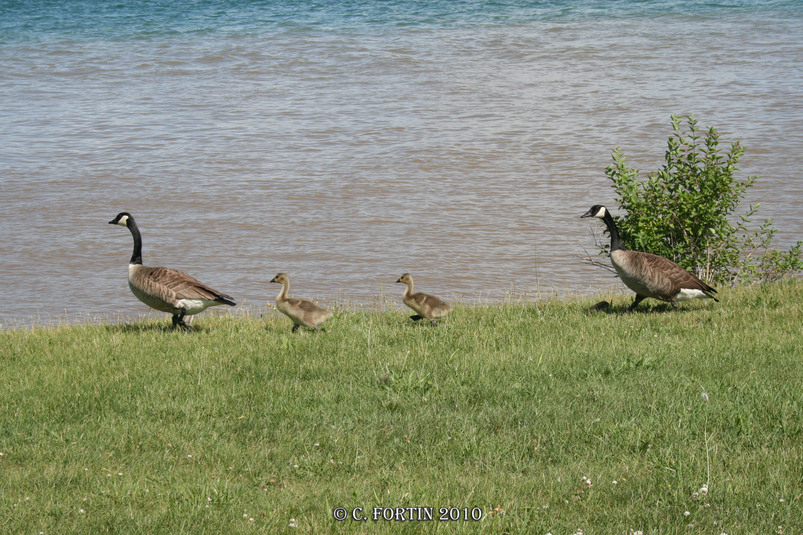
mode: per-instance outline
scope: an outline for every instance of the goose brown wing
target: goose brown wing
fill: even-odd
[[[662,294],[671,297],[675,295],[682,289],[694,289],[702,291],[707,294],[716,293],[716,290],[704,283],[697,277],[674,262],[664,257],[648,253],[641,253],[644,264],[656,281],[656,289],[660,290]]]
[[[198,299],[218,301],[227,304],[235,305],[232,297],[217,291],[184,272],[173,268],[157,267],[143,270],[143,276],[153,288],[159,288],[161,293],[171,296],[174,300],[187,299]]]

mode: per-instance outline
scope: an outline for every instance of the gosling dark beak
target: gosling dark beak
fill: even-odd
[[[397,281],[394,282],[398,283],[402,283],[402,281],[400,277]]]
[[[594,215],[592,211],[591,209],[583,215],[579,217],[581,218],[593,217],[593,215]]]
[[[273,278],[268,282],[273,283],[279,282],[275,279],[277,278],[275,277]]]

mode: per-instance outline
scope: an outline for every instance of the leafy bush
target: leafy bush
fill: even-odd
[[[777,280],[803,270],[801,254],[803,242],[799,242],[787,252],[769,249],[775,230],[768,218],[756,231],[748,229],[750,222],[759,207],[752,205],[743,215],[734,216],[740,202],[757,177],[736,178],[738,160],[745,152],[738,139],[724,155],[719,145],[720,134],[712,127],[701,133],[693,116],[672,116],[673,135],[669,137],[664,166],[645,181],[639,181],[638,170],[629,166],[623,153],[617,148],[612,152],[613,163],[604,170],[613,183],[620,207],[627,214],[616,220],[623,241],[629,249],[651,252],[671,259],[709,282],[739,282],[746,283]]]

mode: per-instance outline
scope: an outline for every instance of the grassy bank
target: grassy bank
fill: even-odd
[[[124,325],[91,325],[5,331],[0,340],[0,533],[367,533],[439,531],[462,533],[629,533],[776,533],[799,534],[803,528],[803,283],[795,283],[722,291],[721,302],[685,302],[678,312],[656,302],[632,314],[622,314],[631,297],[613,296],[614,311],[588,312],[595,299],[458,308],[437,328],[412,323],[399,311],[338,311],[323,333],[290,333],[290,321],[271,311],[264,318],[199,315],[192,334],[169,330],[169,317]],[[373,521],[374,507],[433,507],[431,522]],[[482,520],[438,521],[440,507],[459,508],[458,516],[482,516]],[[335,507],[346,509],[370,520],[333,520]],[[405,512],[406,516],[427,517],[426,509]]]

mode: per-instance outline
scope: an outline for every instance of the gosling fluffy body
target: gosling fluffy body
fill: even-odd
[[[719,301],[714,295],[716,290],[703,282],[697,277],[669,259],[656,255],[644,252],[626,250],[621,241],[615,222],[605,206],[595,205],[580,218],[593,217],[602,219],[607,226],[611,239],[611,262],[620,278],[626,286],[635,292],[636,296],[629,310],[633,310],[644,298],[653,298],[669,302],[677,309],[677,301],[699,298],[710,298]]]
[[[409,273],[405,273],[395,282],[406,284],[406,288],[403,297],[403,302],[418,314],[410,317],[415,321],[425,318],[434,325],[436,320],[443,317],[453,309],[449,304],[437,297],[423,293],[415,293],[413,278]]]
[[[121,212],[109,223],[124,226],[131,232],[134,242],[133,252],[129,265],[128,283],[132,293],[141,301],[153,309],[172,314],[173,326],[189,331],[193,330],[184,320],[185,316],[197,314],[211,306],[222,305],[236,306],[234,299],[230,296],[213,289],[184,272],[176,269],[163,267],[147,267],[142,264],[142,241],[140,232],[133,217],[128,212]]]
[[[332,316],[332,311],[320,306],[309,300],[288,297],[290,282],[289,277],[284,273],[279,273],[269,282],[274,283],[280,283],[282,287],[276,299],[277,307],[280,311],[292,320],[294,325],[291,332],[295,332],[300,326],[305,326],[311,329],[318,331],[321,324],[327,319]]]

